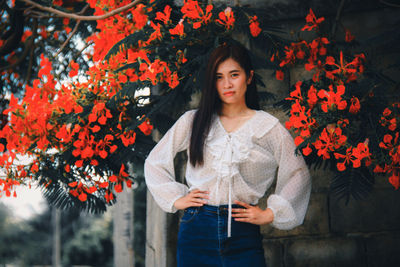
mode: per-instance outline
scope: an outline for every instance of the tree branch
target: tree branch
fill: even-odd
[[[83,51],[95,42],[89,41],[91,42],[89,42],[79,51],[74,55],[74,59],[76,62],[76,60],[80,54],[82,54]]]
[[[400,8],[400,5],[396,4],[390,3],[384,0],[380,0],[381,3],[386,5],[389,6],[393,7]]]
[[[69,42],[74,34],[75,34],[78,29],[79,26],[81,22],[82,21],[78,20],[74,28],[70,33],[66,40],[65,41],[61,46],[60,48],[54,56],[55,57],[57,57],[59,55]]]
[[[338,22],[341,16],[342,11],[344,6],[345,0],[341,0],[339,7],[337,11],[337,12],[334,23],[332,27],[331,38],[333,38],[336,33],[337,25]]]
[[[56,53],[54,57],[57,57],[59,55],[69,42],[75,33],[76,33],[81,22],[81,20],[77,20],[76,24],[74,28],[66,40],[61,46],[57,53]],[[83,14],[89,7],[89,5],[87,5],[77,14]]]
[[[43,6],[37,3],[30,0],[21,0],[24,2],[30,5],[40,9],[54,14],[60,17],[64,17],[77,20],[90,21],[99,20],[104,19],[117,14],[121,12],[125,11],[133,7],[142,1],[143,0],[136,0],[124,6],[118,8],[102,15],[94,16],[83,16],[73,13],[68,13],[58,10],[54,8]]]
[[[33,40],[29,56],[29,63],[27,71],[27,74],[25,78],[25,83],[27,84],[30,80],[32,72],[34,55],[35,44]],[[32,38],[35,39],[36,39],[37,34],[37,30],[38,24],[37,19],[34,19],[34,24]]]

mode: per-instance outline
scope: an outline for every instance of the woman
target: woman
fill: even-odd
[[[266,266],[265,262],[259,225],[270,224],[279,229],[291,229],[303,222],[309,199],[311,184],[309,173],[302,157],[295,156],[293,139],[276,118],[259,109],[257,93],[252,66],[245,47],[234,45],[221,45],[211,53],[206,70],[205,84],[198,109],[189,111],[182,115],[174,125],[152,150],[145,162],[145,177],[148,188],[161,208],[167,212],[185,211],[180,223],[177,254],[178,266]],[[186,185],[175,181],[173,160],[176,153],[188,149],[189,162],[186,169]],[[277,172],[275,193],[268,197],[266,210],[261,209],[257,203],[274,181]]]

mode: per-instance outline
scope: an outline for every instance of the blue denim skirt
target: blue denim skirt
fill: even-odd
[[[250,223],[238,222],[232,219],[231,232],[231,237],[227,238],[228,205],[215,206],[205,205],[201,207],[191,207],[185,210],[179,226],[177,253],[177,267],[233,267],[238,266],[266,267],[262,242],[262,237],[259,226]],[[234,207],[240,207],[236,205],[231,205]]]

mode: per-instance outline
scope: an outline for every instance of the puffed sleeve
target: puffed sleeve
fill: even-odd
[[[274,215],[274,219],[271,225],[282,230],[289,230],[302,224],[307,210],[311,189],[311,178],[306,164],[302,156],[294,153],[296,147],[293,139],[289,132],[279,122],[270,130],[268,141],[270,147],[273,152],[275,159],[278,164],[277,182],[274,194],[270,195],[267,200],[267,207],[273,211]]]
[[[157,203],[164,211],[173,213],[177,211],[173,204],[179,198],[187,194],[188,192],[188,187],[182,183],[176,182],[175,177],[174,162],[174,158],[177,153],[186,149],[189,145],[191,129],[192,118],[194,114],[194,109],[183,114],[167,132],[153,149],[145,160],[144,171],[146,185]]]

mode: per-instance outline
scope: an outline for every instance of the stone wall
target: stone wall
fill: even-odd
[[[351,200],[346,204],[344,200],[337,200],[329,193],[329,185],[332,175],[329,171],[321,170],[311,170],[313,186],[310,202],[304,224],[290,231],[281,231],[268,226],[263,226],[264,246],[266,259],[269,267],[324,266],[350,266],[383,267],[400,266],[400,192],[394,190],[385,177],[377,177],[375,183],[373,192],[365,200],[359,201]],[[146,262],[146,267],[175,266],[176,261],[174,257],[176,249],[177,224],[180,214],[164,214],[156,208],[151,197],[148,197],[147,228],[148,238],[146,243],[147,247]],[[400,16],[399,8],[386,8],[376,1],[345,1],[344,11],[351,11],[351,15],[345,12],[342,14],[341,21],[356,37],[361,43],[377,33],[385,30],[388,25],[394,25]],[[275,8],[280,5],[288,5],[287,14],[279,14],[279,19],[273,23],[288,29],[299,30],[304,23],[304,18],[310,7],[318,12],[317,17],[321,15],[335,17],[340,1],[311,1],[291,0],[254,1],[239,1],[243,4],[256,4],[263,8]],[[280,82],[274,79],[271,71],[259,72],[267,86],[264,90],[272,92],[277,96],[277,100],[284,98],[288,93],[290,84],[294,84],[298,78],[310,74],[298,69],[290,73],[291,80],[286,82]],[[386,64],[391,58],[390,50],[386,50],[384,42],[377,49],[379,55],[380,64]],[[272,103],[265,103],[263,109],[278,117],[282,123],[287,120],[283,112],[273,107]],[[178,173],[178,179],[182,180],[183,168]],[[261,206],[265,205],[266,197],[261,200]],[[179,157],[178,164],[182,164],[183,157]],[[395,77],[399,73],[386,73]],[[339,28],[336,34],[343,34]],[[365,3],[360,10],[360,2]],[[270,189],[266,196],[274,190]]]

